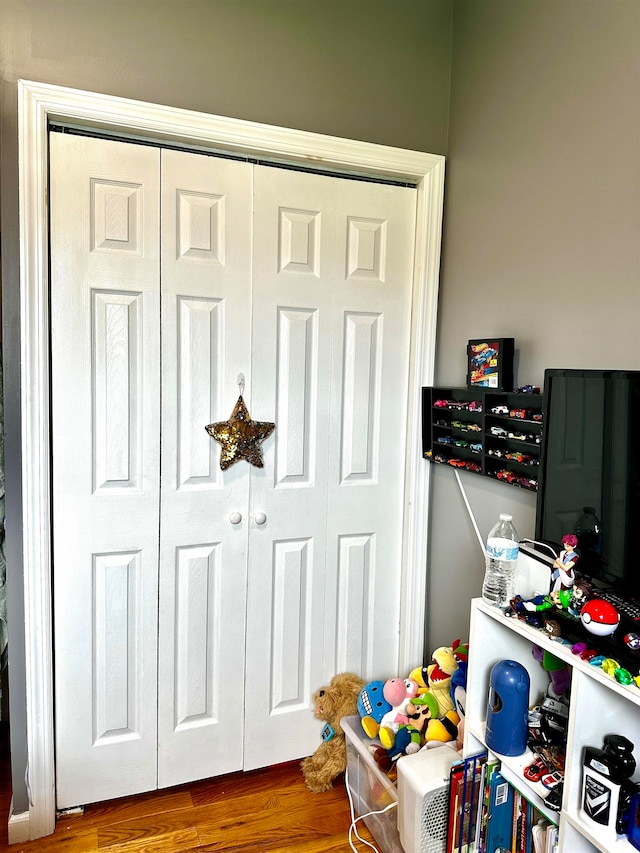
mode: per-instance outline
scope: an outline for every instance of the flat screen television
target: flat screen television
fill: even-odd
[[[640,599],[640,371],[549,369],[545,373],[543,405],[544,421],[536,519],[536,540],[550,544],[558,552],[563,534],[576,532],[575,527],[585,508],[592,508],[600,524],[600,531],[591,538],[578,541],[580,560],[576,570],[604,584],[616,587],[631,597]]]

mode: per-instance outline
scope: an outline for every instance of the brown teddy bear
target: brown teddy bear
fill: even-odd
[[[328,686],[323,686],[312,695],[315,706],[314,714],[316,718],[325,721],[326,725],[322,733],[323,740],[312,756],[306,758],[300,763],[307,786],[313,792],[322,792],[331,788],[334,779],[346,770],[347,758],[345,736],[339,722],[343,717],[358,714],[357,703],[360,692],[365,685],[364,680],[352,673],[340,673],[333,677]]]

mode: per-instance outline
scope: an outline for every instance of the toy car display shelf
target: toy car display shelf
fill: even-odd
[[[533,491],[537,491],[542,429],[542,395],[538,393],[504,392],[481,388],[423,387],[422,392],[423,420],[423,456],[433,463],[445,464],[494,478],[506,483]]]

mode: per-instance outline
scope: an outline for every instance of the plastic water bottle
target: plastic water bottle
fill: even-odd
[[[601,525],[599,520],[595,513],[595,507],[584,507],[582,515],[578,519],[574,527],[574,532],[578,538],[578,546],[582,557],[582,551],[593,551],[598,553],[602,550]]]
[[[482,590],[482,597],[488,603],[501,607],[507,607],[515,592],[514,587],[514,578],[519,549],[519,537],[513,525],[511,515],[504,513],[500,515],[498,523],[492,528],[487,539],[485,575]]]

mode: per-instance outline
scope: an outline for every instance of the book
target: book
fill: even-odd
[[[513,825],[514,788],[506,780],[498,769],[491,776],[489,795],[489,803],[487,823],[485,853],[495,853],[501,848],[510,851]]]
[[[483,853],[485,839],[489,800],[489,784],[492,773],[500,766],[500,762],[496,758],[491,761],[486,761],[482,766],[479,788],[479,800],[475,833],[475,853]]]
[[[453,849],[456,826],[461,793],[460,781],[462,776],[462,762],[458,762],[451,767],[449,779],[449,794],[448,813],[447,830],[446,853],[453,853]]]
[[[469,853],[474,849],[475,837],[478,815],[480,808],[480,786],[484,765],[486,761],[486,751],[465,759],[453,766],[450,778],[449,816],[447,840],[447,853]]]

